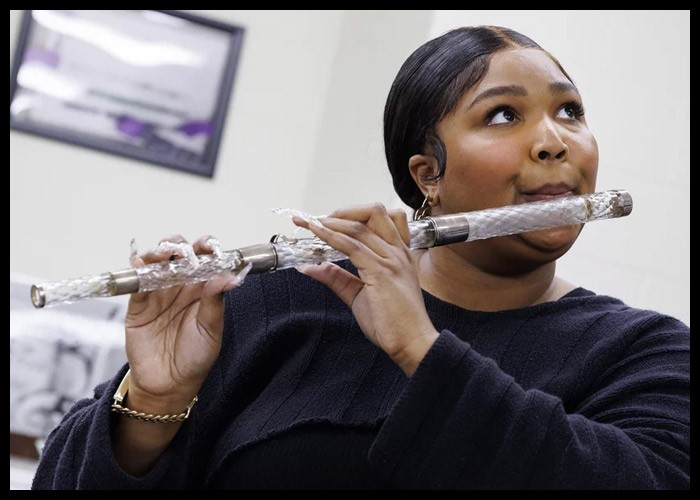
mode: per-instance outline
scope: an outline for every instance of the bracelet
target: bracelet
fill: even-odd
[[[111,406],[111,411],[133,418],[143,421],[162,423],[180,422],[185,420],[189,417],[191,409],[198,400],[198,396],[195,397],[182,413],[175,415],[157,415],[134,411],[122,405],[124,399],[128,391],[130,382],[130,368],[126,373],[113,397],[114,401]]]

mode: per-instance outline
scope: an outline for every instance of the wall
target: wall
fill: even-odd
[[[421,43],[453,27],[468,24],[501,24],[521,30],[552,51],[563,63],[582,91],[589,124],[598,139],[601,155],[598,189],[623,188],[632,192],[636,207],[627,219],[588,224],[574,248],[560,262],[560,275],[597,292],[615,295],[636,306],[658,309],[690,323],[689,234],[689,11],[191,11],[247,28],[214,179],[208,179],[10,131],[10,269],[42,279],[63,279],[128,267],[129,241],[134,236],[140,249],[151,247],[164,237],[178,232],[192,241],[203,234],[217,235],[226,249],[267,241],[272,233],[293,231],[291,224],[268,210],[275,207],[293,207],[320,214],[348,204],[382,201],[391,206],[402,206],[392,190],[383,155],[381,117],[386,93],[402,61]],[[12,61],[21,11],[10,11],[10,56]]]
[[[402,63],[414,49],[428,39],[431,17],[426,11],[349,11],[345,15],[328,91],[319,138],[316,144],[313,165],[306,183],[304,208],[312,213],[324,213],[343,206],[380,201],[388,205],[396,204],[392,200],[396,198],[384,154],[382,121],[385,101],[390,87]],[[391,36],[387,36],[387,28],[391,26]]]

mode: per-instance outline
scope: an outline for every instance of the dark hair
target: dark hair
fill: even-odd
[[[411,54],[401,67],[391,87],[384,110],[384,134],[385,152],[394,187],[403,202],[416,210],[421,204],[424,197],[410,174],[407,163],[414,154],[428,154],[437,158],[439,166],[438,173],[427,180],[436,180],[444,175],[447,160],[445,146],[436,133],[436,125],[450,113],[464,92],[477,83],[488,70],[490,59],[494,53],[509,47],[529,47],[544,50],[535,42],[526,36],[507,28],[492,26],[475,26],[454,29],[424,44]],[[554,61],[568,78],[558,61],[550,55]]]

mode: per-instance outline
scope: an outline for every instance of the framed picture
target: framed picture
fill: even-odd
[[[24,15],[11,70],[10,93],[10,128],[207,177],[213,177],[220,142],[242,43],[243,28],[179,11],[146,10],[27,10]]]

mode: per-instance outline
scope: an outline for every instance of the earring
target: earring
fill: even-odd
[[[431,208],[430,204],[432,201],[431,195],[427,195],[419,209],[414,213],[413,220],[416,221],[425,217],[429,217],[431,214]]]

